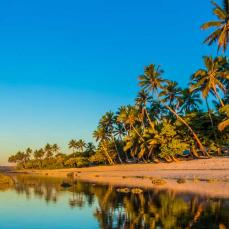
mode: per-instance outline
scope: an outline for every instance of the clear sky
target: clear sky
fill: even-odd
[[[166,72],[166,77],[177,81],[184,87],[191,73],[202,65],[202,56],[216,53],[215,48],[209,48],[201,43],[208,33],[200,30],[200,24],[214,18],[211,11],[212,7],[209,0],[162,0],[158,1],[150,0],[61,0],[41,0],[37,1],[25,0],[11,0],[9,1],[1,1],[0,12],[0,138],[0,164],[6,162],[9,154],[24,149],[28,146],[35,148],[40,147],[48,142],[57,143],[64,147],[71,138],[83,138],[87,140],[92,140],[91,132],[96,128],[98,120],[105,111],[114,110],[120,105],[132,103],[138,89],[137,84],[137,76],[142,73],[145,66],[151,63],[161,64]]]

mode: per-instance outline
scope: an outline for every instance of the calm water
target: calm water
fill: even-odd
[[[166,191],[146,190],[142,194],[124,193],[119,193],[113,186],[106,186],[84,183],[77,181],[67,180],[73,185],[68,188],[60,187],[64,180],[49,178],[39,178],[25,175],[21,175],[14,178],[16,182],[15,186],[10,189],[0,190],[0,229],[15,229],[20,228],[24,229],[41,228],[55,229],[62,228],[87,228],[91,229],[96,228],[102,228],[106,229],[119,228],[131,229],[140,228],[162,228],[167,229],[171,228],[175,229],[184,228],[209,228],[229,229],[229,199],[208,198],[195,195],[185,194],[177,194],[173,192]]]

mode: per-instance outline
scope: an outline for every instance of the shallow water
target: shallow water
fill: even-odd
[[[184,228],[218,228],[222,229],[229,228],[229,199],[210,198],[203,196],[185,193],[181,194],[169,191],[145,190],[141,193],[136,194],[132,193],[123,193],[117,192],[117,187],[86,183],[72,180],[64,180],[72,186],[66,188],[62,188],[63,180],[61,179],[44,177],[37,177],[25,175],[14,176],[15,183],[14,187],[9,189],[0,190],[0,228],[9,229],[15,229],[19,228],[23,229],[42,228],[56,229],[61,228],[90,228],[88,229],[99,228],[109,229],[116,228],[151,228],[175,229]]]

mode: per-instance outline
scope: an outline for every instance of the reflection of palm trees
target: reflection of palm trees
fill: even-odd
[[[74,178],[72,181],[73,184],[72,189],[72,198],[69,199],[69,204],[71,208],[79,207],[80,208],[84,207],[85,201],[84,202],[84,197],[83,193],[79,192],[81,193],[77,193],[76,185],[74,181]]]
[[[177,194],[171,191],[162,191],[156,190],[152,191],[148,190],[139,194],[129,193],[120,193],[112,186],[105,186],[93,185],[74,180],[67,181],[72,183],[72,187],[66,191],[72,191],[72,196],[69,200],[68,203],[71,208],[83,208],[86,204],[91,207],[95,202],[99,204],[94,213],[94,216],[102,229],[135,228],[159,228],[168,229],[172,228],[176,229],[187,228],[216,228],[223,227],[228,228],[229,224],[228,220],[229,216],[229,201],[225,200],[206,198],[193,195]],[[60,186],[63,180],[59,179],[23,176],[18,176],[16,179],[15,189],[20,195],[25,194],[30,198],[34,195],[44,199],[48,202],[53,202],[58,201],[58,193],[62,190]]]
[[[212,223],[207,222],[210,217],[212,222],[214,221],[215,228],[218,228],[220,224],[228,226],[227,218],[229,213],[223,216],[229,209],[229,203],[227,203],[227,207],[223,209],[218,205],[223,201],[210,200],[202,199],[204,198],[177,195],[173,192],[163,192],[159,191],[155,192],[145,192],[140,194],[124,193],[111,192],[111,189],[107,188],[106,192],[99,190],[95,190],[95,193],[99,201],[99,205],[94,214],[100,224],[100,228],[163,228],[167,229],[172,228],[211,228]],[[223,217],[223,219],[219,220],[219,217]]]
[[[27,176],[20,175],[15,178],[15,180],[16,180],[14,188],[18,194],[26,194],[27,198],[31,198],[32,194],[40,198],[42,198],[46,200],[46,202],[51,202],[49,201],[56,202],[57,200],[57,195],[60,185],[61,182],[56,180],[57,179],[51,179],[39,177]]]

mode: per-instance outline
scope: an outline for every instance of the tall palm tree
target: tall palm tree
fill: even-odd
[[[109,140],[107,135],[106,134],[105,130],[100,126],[98,126],[98,128],[93,132],[93,136],[96,140],[98,142],[100,147],[97,147],[99,148],[101,147],[103,150],[106,156],[107,157],[110,164],[113,165],[115,164],[114,161],[111,156],[107,146],[108,146],[108,140]]]
[[[44,148],[43,150],[42,148],[38,150],[35,150],[33,154],[35,159],[40,161],[40,168],[42,168],[42,160],[45,154]]]
[[[117,123],[116,124],[114,128],[114,132],[113,130],[114,136],[115,136],[120,140],[118,141],[122,141],[124,136],[128,133],[127,132],[123,124],[124,123],[117,122],[117,115],[116,120]]]
[[[106,112],[106,113],[101,119],[99,122],[99,126],[104,129],[104,130],[106,134],[108,139],[111,139],[114,144],[117,155],[120,163],[122,163],[122,161],[117,145],[116,140],[114,134],[114,127],[116,123],[116,118],[113,112]]]
[[[222,80],[229,80],[229,75],[228,70],[223,69],[225,68],[223,67],[229,63],[225,57],[217,57],[213,59],[211,56],[205,56],[203,58],[205,65],[205,69],[200,69],[193,74],[191,78],[192,82],[191,88],[191,92],[199,88],[201,91],[203,98],[206,98],[209,94],[212,91],[219,101],[223,108],[224,104],[218,92],[218,88],[222,90],[222,92],[226,93],[226,89],[223,83],[222,84]]]
[[[148,92],[156,93],[157,94],[159,88],[162,88],[164,82],[166,82],[166,80],[161,77],[164,72],[160,67],[161,66],[156,66],[155,64],[151,64],[151,65],[145,67],[144,74],[139,76],[139,84],[142,88]]]
[[[78,148],[81,154],[82,154],[84,150],[84,149],[86,146],[86,142],[84,140],[80,139],[79,139],[76,144],[77,144],[77,150]]]
[[[91,142],[89,142],[86,144],[86,148],[85,152],[87,155],[88,156],[93,155],[94,154],[96,149],[95,145]]]
[[[60,148],[57,144],[53,144],[52,147],[53,152],[54,154],[58,154],[58,153],[60,149]]]
[[[25,152],[25,160],[28,161],[29,161],[31,156],[33,152],[31,148],[27,148]]]
[[[166,113],[167,109],[165,109],[165,107],[159,102],[161,101],[156,100],[152,100],[150,104],[149,111],[150,109],[150,112],[156,121],[158,125],[158,122],[159,124],[165,115],[166,117]]]
[[[52,147],[48,142],[44,148],[46,154],[46,158],[49,159],[53,156],[53,151]]]
[[[218,44],[218,52],[221,47],[225,53],[225,50],[226,52],[228,41],[229,43],[229,0],[222,0],[222,7],[213,1],[212,2],[215,8],[214,7],[213,12],[218,19],[217,21],[211,21],[204,24],[201,27],[203,30],[208,29],[213,27],[217,29],[209,35],[204,42],[210,45],[215,42],[219,43]]]
[[[202,100],[200,98],[199,94],[195,92],[192,92],[187,88],[183,90],[182,93],[181,102],[182,100],[181,107],[181,112],[185,113],[189,113],[198,110],[200,105],[202,105]]]
[[[160,102],[182,123],[188,128],[191,133],[192,133],[193,137],[199,146],[202,152],[208,156],[209,156],[196,133],[194,131],[191,127],[177,112],[164,102],[163,101],[164,97],[160,98],[157,96]],[[167,80],[165,80],[161,77],[160,78],[160,83],[155,83],[154,76],[157,80],[158,78],[158,74],[153,75],[152,73],[151,78],[153,79],[146,81],[144,77],[139,77],[139,81],[140,79],[139,85],[145,88],[149,91],[147,92],[154,92],[158,93],[160,87],[162,90],[163,88],[162,82],[167,82]],[[164,95],[163,90],[161,95]],[[161,72],[163,72],[162,69]],[[151,64],[150,66],[152,66]],[[161,76],[161,74],[159,75]]]
[[[141,120],[144,128],[144,119],[146,114],[146,116],[148,121],[151,127],[154,128],[154,124],[150,117],[150,115],[147,109],[147,103],[150,102],[151,102],[152,98],[153,97],[149,96],[146,90],[141,90],[138,94],[135,100],[136,105],[137,107],[141,112]]]
[[[117,121],[120,122],[120,121],[124,123],[127,127],[128,125],[131,131],[132,129],[139,137],[143,142],[145,141],[143,137],[136,127],[135,126],[136,123],[139,122],[139,118],[138,112],[136,108],[131,106],[125,106],[127,107],[123,107],[117,118]]]
[[[72,149],[74,155],[76,148],[77,150],[77,141],[73,139],[71,140],[70,141],[68,144],[69,149]]]
[[[170,81],[168,79],[164,86],[162,86],[161,91],[159,94],[159,97],[163,97],[162,101],[164,102],[168,102],[169,106],[174,108],[179,106],[180,102],[180,100],[179,100],[181,97],[182,89],[179,87],[178,86],[177,82],[173,81]]]

